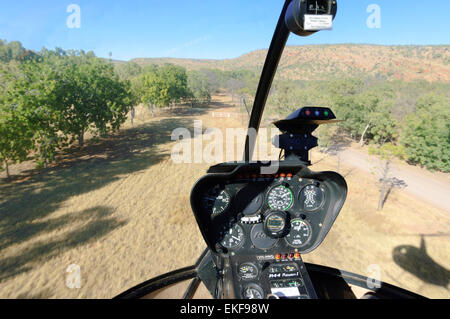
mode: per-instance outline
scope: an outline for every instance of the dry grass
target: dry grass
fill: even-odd
[[[208,164],[174,164],[170,158],[171,147],[175,144],[170,139],[171,130],[178,127],[192,128],[194,119],[202,119],[204,128],[215,126],[221,129],[241,126],[241,120],[234,118],[213,119],[210,111],[235,112],[225,97],[217,97],[211,109],[161,111],[155,119],[144,109],[139,109],[134,128],[128,124],[120,134],[67,154],[59,165],[38,174],[33,171],[24,172],[22,178],[10,183],[0,182],[0,298],[110,298],[139,283],[160,274],[192,264],[205,246],[190,209],[189,196],[191,187],[206,171]],[[321,247],[305,257],[306,260],[364,274],[370,264],[380,264],[383,280],[431,297],[449,298],[448,283],[450,276],[438,265],[449,270],[450,220],[447,213],[417,201],[401,190],[394,191],[389,198],[383,211],[376,212],[377,194],[375,177],[343,165],[341,171],[349,183],[349,198],[334,227]],[[74,263],[81,267],[83,288],[73,290],[66,287],[66,268]],[[327,157],[313,166],[313,170],[329,170],[336,166],[335,159]],[[420,233],[425,235],[426,253],[417,249],[420,245]],[[325,155],[314,151],[313,162],[322,159]],[[399,250],[412,252],[398,258],[393,255]],[[420,264],[427,265],[426,270],[421,270]]]
[[[377,211],[378,185],[376,179],[371,175],[341,163],[341,174],[345,176],[349,189],[347,201],[336,222],[323,244],[314,252],[304,257],[306,261],[328,265],[361,274],[369,275],[368,267],[373,264],[379,265],[381,270],[381,280],[432,298],[449,298],[450,266],[450,219],[448,213],[417,200],[404,191],[398,189],[393,191],[386,202],[383,211]],[[327,157],[311,168],[314,170],[327,170],[336,166],[336,159],[332,157]],[[318,152],[313,152],[313,162],[326,156]],[[419,251],[422,235],[427,251]],[[434,271],[434,275],[429,274]]]

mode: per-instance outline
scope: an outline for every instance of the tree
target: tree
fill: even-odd
[[[212,69],[201,69],[199,72],[205,77],[208,84],[212,93],[217,93],[222,88],[223,88],[220,83],[221,71]]]
[[[111,131],[117,131],[125,121],[127,114],[136,101],[128,81],[121,81],[115,73],[112,65],[95,57],[93,53],[86,53],[82,51],[70,51],[60,56],[51,53],[46,61],[54,66],[58,77],[58,86],[57,91],[59,110],[63,120],[59,122],[59,129],[65,134],[77,139],[80,147],[84,145],[84,134],[89,130],[95,134],[104,135]]]
[[[88,130],[101,135],[118,129],[125,120],[129,109],[136,101],[128,81],[121,81],[114,73],[113,66],[97,58],[91,53],[80,51],[66,51],[59,49],[50,51],[43,49],[37,58],[23,61],[18,64],[10,63],[1,67],[0,80],[1,91],[0,98],[0,160],[5,166],[9,178],[9,164],[25,160],[32,150],[38,164],[46,166],[52,161],[57,150],[69,144],[76,138],[82,147],[84,140],[84,133]]]
[[[347,147],[348,143],[345,138],[341,127],[339,122],[339,124],[323,125],[319,126],[317,133],[319,147],[326,153],[331,155],[336,156],[337,162],[337,167],[336,169],[339,173],[341,165],[341,154],[343,150]]]
[[[378,210],[381,211],[383,207],[389,193],[392,187],[402,185],[405,183],[394,178],[389,177],[391,170],[392,159],[397,158],[403,159],[405,155],[405,151],[403,147],[399,145],[395,145],[391,143],[386,143],[381,146],[377,147],[369,146],[369,154],[379,156],[383,164],[379,168],[378,174],[380,178],[380,194],[378,202]]]
[[[3,149],[9,145],[14,145],[17,149],[10,149],[9,152],[13,156],[4,156],[15,162],[19,162],[25,159],[29,151],[34,150],[34,154],[39,165],[43,164],[47,167],[48,159],[53,157],[56,147],[60,141],[58,134],[57,120],[58,114],[54,107],[56,104],[56,95],[54,89],[57,82],[54,73],[49,66],[32,60],[19,64],[15,69],[10,69],[4,73],[7,84],[4,91],[3,106],[3,129],[5,136],[9,136],[9,141],[4,142]]]
[[[29,128],[27,119],[23,115],[20,109],[20,104],[10,97],[8,84],[3,81],[0,96],[0,162],[5,166],[7,178],[10,179],[9,165],[26,159],[29,152],[33,146],[32,132]]]
[[[7,63],[11,61],[23,61],[32,60],[37,58],[37,54],[30,50],[25,49],[19,41],[13,41],[9,43],[6,41],[0,40],[0,62]]]
[[[142,71],[142,67],[136,63],[134,62],[129,62],[125,63],[122,63],[115,65],[115,71],[121,80],[128,80],[132,81],[133,79],[137,78],[141,75]]]
[[[29,125],[29,129],[33,132],[33,148],[36,160],[39,166],[47,167],[49,162],[53,161],[57,148],[63,145],[67,139],[59,133],[60,124],[63,120],[61,111],[58,107],[58,99],[60,92],[57,87],[59,81],[51,65],[35,61],[31,61],[21,65],[21,76],[16,80],[15,84],[16,88],[14,92],[16,98],[22,106],[22,110],[27,119]]]
[[[212,90],[207,77],[204,73],[197,71],[192,71],[188,73],[188,88],[192,95],[193,101],[203,103],[209,103],[211,100],[211,96]]]
[[[397,123],[392,115],[394,95],[391,89],[386,89],[380,90],[374,89],[372,90],[363,92],[357,95],[351,94],[335,96],[335,101],[336,111],[338,118],[345,120],[342,127],[353,135],[361,137],[359,141],[361,146],[369,139],[381,145],[386,142],[395,140],[397,132]]]
[[[188,82],[186,70],[181,67],[167,64],[162,67],[153,66],[145,68],[140,80],[140,99],[142,103],[149,103],[153,113],[153,105],[160,107],[169,106],[174,103],[178,103],[182,100],[187,98],[191,95],[188,89]]]
[[[141,102],[145,104],[149,104],[153,117],[154,115],[154,105],[160,107],[168,105],[170,103],[170,99],[168,95],[168,86],[162,77],[159,76],[158,68],[156,67],[148,69],[150,68],[145,69],[143,74],[140,80],[140,91],[139,93]]]
[[[0,161],[5,167],[7,178],[10,179],[9,165],[18,162],[24,161],[32,147],[33,143],[30,133],[24,125],[24,122],[18,119],[19,115],[16,115],[13,109],[9,109],[4,105],[0,105],[0,133],[1,137],[0,142]]]
[[[183,67],[168,64],[160,69],[160,75],[167,84],[168,86],[168,95],[170,100],[170,104],[178,103],[187,98],[190,97],[190,93],[188,89],[188,79],[186,71]]]
[[[450,172],[450,107],[450,99],[443,95],[436,95],[432,93],[422,96],[418,101],[416,107],[416,111],[406,116],[403,122],[400,143],[405,147],[408,161],[411,163],[422,165],[432,170],[440,170],[444,172]]]

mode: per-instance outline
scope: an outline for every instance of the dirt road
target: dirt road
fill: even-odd
[[[398,182],[403,185],[402,188],[414,196],[437,207],[445,210],[450,213],[450,178],[444,174],[440,173],[432,173],[413,167],[402,164],[394,163],[389,174],[391,178],[396,178]],[[377,168],[383,165],[381,161],[374,156],[370,156],[363,151],[359,151],[352,148],[348,148],[341,152],[341,161],[345,161],[347,164],[368,172],[376,172]]]

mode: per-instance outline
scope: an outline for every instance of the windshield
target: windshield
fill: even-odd
[[[258,82],[283,2],[266,0],[257,2],[228,1],[119,1],[97,2],[16,1],[0,11],[0,264],[0,298],[110,298],[153,277],[194,264],[206,247],[191,209],[190,189],[212,164],[243,160],[245,138]],[[342,122],[322,126],[313,134],[319,138],[319,147],[311,151],[311,171],[336,171],[347,180],[348,198],[336,222],[321,246],[303,257],[304,261],[357,273],[433,298],[449,298],[450,270],[450,124],[450,37],[442,21],[447,21],[448,1],[434,1],[443,9],[426,14],[421,1],[399,2],[380,0],[375,5],[365,1],[342,0],[332,29],[304,37],[291,36],[285,49],[268,98],[253,159],[278,159],[280,154],[271,139],[280,132],[272,124],[304,106],[330,107]]]

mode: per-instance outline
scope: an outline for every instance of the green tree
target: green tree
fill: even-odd
[[[149,104],[150,108],[152,112],[152,116],[154,116],[154,106],[160,107],[167,106],[170,102],[168,84],[160,75],[159,69],[156,66],[152,68],[146,68],[140,80],[140,90],[139,94],[141,102],[145,104]]]
[[[209,84],[207,76],[202,72],[196,71],[192,71],[188,73],[188,88],[192,95],[193,101],[191,102],[208,103],[211,101],[211,97],[212,89],[210,84]]]
[[[71,51],[61,54],[53,53],[48,56],[47,62],[54,67],[58,78],[58,84],[56,96],[58,97],[57,105],[61,114],[61,120],[58,128],[65,134],[72,137],[72,141],[76,138],[81,147],[84,143],[84,135],[88,130],[95,134],[104,135],[111,131],[118,130],[125,121],[128,113],[135,102],[135,98],[128,81],[121,81],[115,73],[112,65],[95,57],[93,53],[86,53],[82,51]]]
[[[169,106],[174,103],[178,103],[182,100],[191,97],[190,93],[188,89],[188,80],[186,70],[181,67],[167,64],[162,67],[153,66],[145,68],[140,80],[140,99],[142,103],[149,104],[153,112],[153,106],[162,107]]]
[[[440,170],[444,172],[450,172],[450,99],[443,95],[436,95],[431,93],[423,96],[418,100],[416,107],[416,111],[406,116],[403,122],[400,143],[405,147],[408,161],[415,164],[419,164],[433,170]]]
[[[6,170],[6,174],[8,179],[10,178],[9,165],[26,159],[29,152],[33,146],[32,132],[29,128],[27,119],[23,115],[20,104],[11,95],[11,85],[10,81],[6,79],[6,74],[2,72],[0,84],[1,85],[0,98],[0,161]]]
[[[126,63],[119,63],[114,66],[116,74],[118,75],[121,80],[132,80],[139,77],[141,75],[142,71],[142,67],[136,63],[134,62],[128,62]]]
[[[160,69],[160,75],[167,84],[168,82],[168,92],[170,103],[178,103],[187,98],[190,97],[190,93],[188,89],[188,79],[186,71],[183,67],[168,64]]]
[[[58,113],[55,108],[56,100],[55,88],[57,81],[55,74],[48,65],[33,60],[22,63],[15,68],[10,68],[2,74],[6,80],[7,86],[4,91],[2,104],[4,120],[3,124],[5,132],[9,132],[9,140],[4,143],[17,145],[17,155],[11,156],[14,162],[21,161],[26,158],[26,154],[32,150],[39,165],[43,164],[47,166],[49,160],[53,158],[56,149],[61,141],[58,131]],[[17,136],[12,136],[10,132],[16,132]],[[20,130],[19,134],[16,130]]]
[[[47,167],[48,163],[52,161],[55,155],[56,149],[64,143],[65,139],[63,135],[59,134],[60,122],[64,120],[58,107],[58,98],[60,93],[57,88],[59,79],[57,77],[52,66],[45,63],[35,61],[31,61],[20,65],[21,75],[14,81],[14,90],[12,94],[22,107],[22,114],[27,118],[28,127],[33,133],[34,154],[38,164]]]
[[[7,63],[11,61],[23,61],[32,60],[38,57],[38,55],[32,51],[25,49],[19,41],[15,41],[9,42],[2,40],[0,40],[0,62]]]
[[[397,132],[397,123],[393,116],[391,111],[393,107],[394,95],[392,89],[387,89],[381,90],[373,89],[357,94],[351,93],[346,95],[342,94],[335,97],[335,104],[337,117],[344,120],[343,128],[351,133],[355,138],[359,137],[361,146],[365,143],[366,139],[374,141],[375,143],[382,144],[388,141],[395,141]]]

